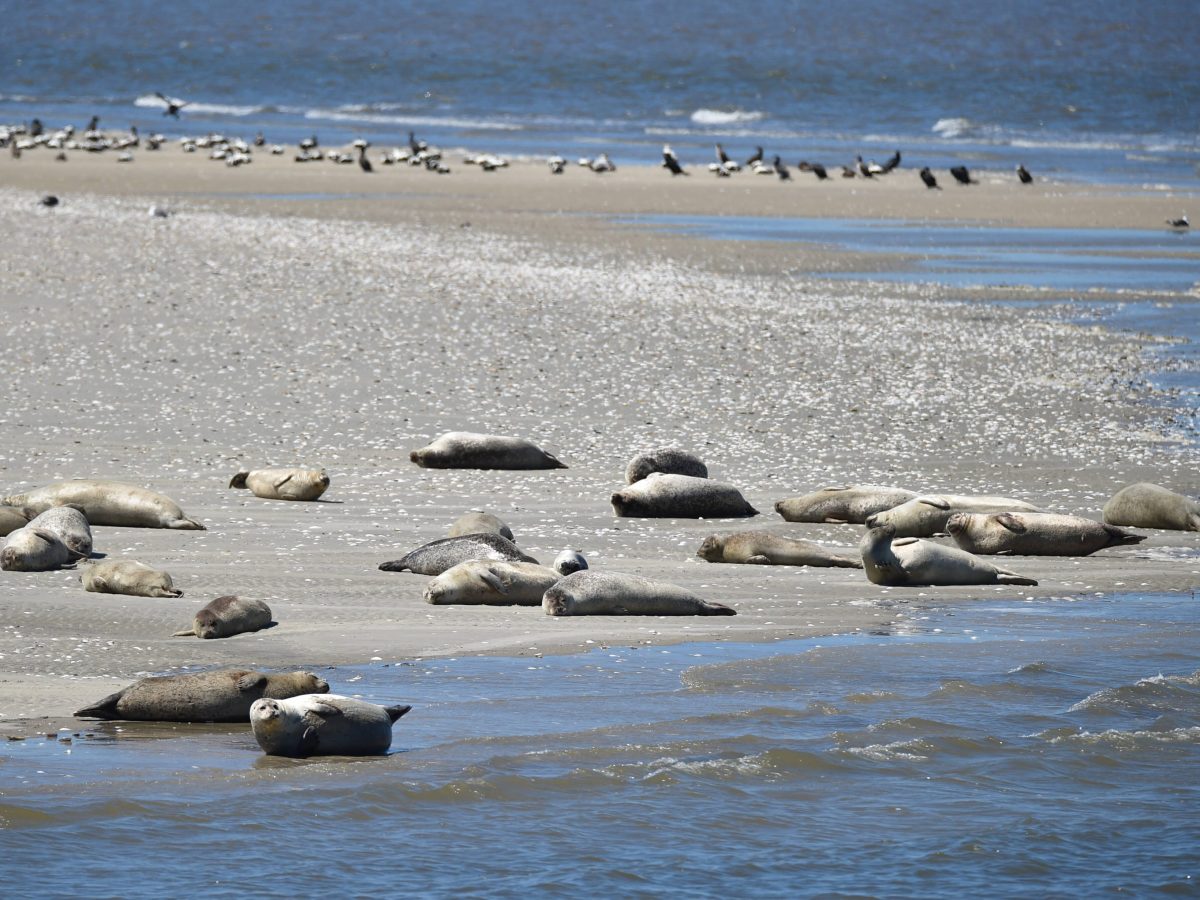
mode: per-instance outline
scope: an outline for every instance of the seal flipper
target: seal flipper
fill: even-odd
[[[1037,581],[1033,579],[1002,570],[997,570],[997,583],[1004,584],[1034,586],[1038,585]]]
[[[503,595],[508,593],[508,587],[500,575],[493,568],[489,568],[479,574],[480,579],[486,584],[498,593]]]
[[[398,719],[402,717],[412,709],[412,705],[401,704],[385,707],[392,723],[395,723]]]
[[[247,479],[250,471],[243,470],[234,475],[229,484],[229,488],[244,489],[247,487]]]
[[[771,559],[765,555],[761,554],[757,554],[747,558],[745,561],[746,564],[759,565],[772,565],[773,563]]]
[[[1145,540],[1147,536],[1127,531],[1121,528],[1105,524],[1103,527],[1109,536],[1109,542],[1107,546],[1115,546],[1137,544]]]
[[[725,616],[736,615],[736,610],[723,604],[710,601],[703,601],[699,614],[702,615],[716,615]]]
[[[1001,513],[994,516],[994,520],[1003,527],[1014,534],[1024,534],[1027,530],[1023,523],[1010,513]]]
[[[274,488],[277,490],[293,478],[293,474],[286,475],[286,477],[274,484]]]
[[[193,627],[173,633],[171,637],[192,637],[196,636],[194,625]]]
[[[306,757],[311,755],[316,752],[319,747],[319,733],[315,727],[309,726],[304,731],[299,741],[297,749],[297,756],[302,757]]]
[[[265,687],[268,681],[267,676],[259,672],[251,672],[240,677],[237,681],[236,686],[239,692],[247,692],[258,688]]]
[[[183,516],[173,521],[167,526],[171,529],[178,530],[207,530],[206,526],[195,520]]]
[[[111,720],[120,718],[117,708],[119,701],[123,695],[124,691],[120,691],[104,698],[91,706],[83,708],[75,712],[73,716],[104,719]]]
[[[407,557],[382,563],[377,568],[382,571],[408,571],[409,567],[406,561]]]

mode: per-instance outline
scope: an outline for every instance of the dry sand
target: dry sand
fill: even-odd
[[[1197,493],[1200,453],[1173,428],[1173,411],[1146,381],[1148,338],[1071,325],[1045,310],[960,301],[971,292],[889,284],[821,282],[820,272],[882,264],[821,248],[703,241],[644,232],[608,217],[654,213],[900,218],[1029,225],[1156,227],[1179,203],[1156,190],[1114,192],[1046,183],[1024,190],[999,177],[972,188],[927,192],[909,171],[878,184],[669,177],[653,167],[600,176],[572,168],[557,178],[533,164],[491,174],[460,167],[448,178],[394,166],[364,177],[356,168],[265,158],[237,171],[172,148],[123,166],[110,154],[55,163],[47,153],[0,160],[0,280],[3,284],[0,494],[70,477],[111,477],[164,491],[209,527],[205,533],[96,527],[97,551],[166,568],[186,595],[171,601],[84,593],[76,572],[0,573],[0,718],[60,717],[141,675],[219,664],[271,667],[322,666],[477,653],[524,655],[693,640],[761,640],[889,627],[927,602],[1197,588],[1199,535],[1153,532],[1147,543],[1082,559],[1014,558],[1005,565],[1041,580],[1040,587],[879,589],[857,571],[710,565],[693,555],[707,533],[753,527],[853,548],[860,528],[782,523],[774,501],[835,483],[891,483],[919,490],[1002,493],[1058,510],[1094,516],[1116,488],[1142,479]],[[595,567],[670,580],[738,608],[734,618],[551,618],[534,608],[430,607],[420,600],[426,577],[379,572],[376,566],[444,533],[458,514],[488,508],[511,525],[522,548],[548,563],[564,547],[582,548]],[[763,514],[754,520],[715,522],[615,519],[607,501],[636,450],[669,443],[700,453],[716,478],[739,485]],[[407,453],[449,429],[531,437],[569,464],[568,470],[535,473],[419,470]],[[210,599],[229,592],[267,599],[280,625],[262,633],[215,641],[168,637]],[[322,503],[267,502],[226,486],[239,467],[324,465],[334,480]],[[150,202],[167,203],[177,214],[166,220],[146,215]],[[48,190],[65,201],[50,211],[33,201]]]

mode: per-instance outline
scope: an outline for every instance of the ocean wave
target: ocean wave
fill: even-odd
[[[365,112],[346,112],[340,107],[336,109],[310,109],[303,114],[305,119],[341,122],[359,122],[373,124],[498,131],[523,131],[524,125],[512,122],[502,122],[493,120],[421,115],[401,115]]]
[[[1200,699],[1195,692],[1200,686],[1200,671],[1187,675],[1155,675],[1138,680],[1135,684],[1106,688],[1089,695],[1069,708],[1068,712],[1130,712],[1143,714],[1149,712],[1163,712],[1174,713],[1182,711],[1196,712],[1200,707]]]
[[[951,139],[973,135],[976,130],[976,125],[970,119],[963,117],[940,118],[933,126],[931,130],[942,137]]]
[[[188,101],[184,108],[186,112],[216,115],[224,115],[238,117],[244,117],[263,112],[267,109],[260,105],[238,105],[214,104],[195,101]],[[164,109],[164,102],[155,95],[149,94],[137,97],[133,104],[138,107]]]
[[[726,125],[761,121],[765,117],[765,113],[758,111],[746,111],[740,110],[726,111],[704,108],[692,111],[690,118],[692,122],[701,125]]]
[[[1200,743],[1200,726],[1189,726],[1160,731],[1145,730],[1129,731],[1110,729],[1100,732],[1051,730],[1035,736],[1051,744],[1062,744],[1107,747],[1118,750],[1130,750],[1153,747],[1163,744],[1182,743]]]

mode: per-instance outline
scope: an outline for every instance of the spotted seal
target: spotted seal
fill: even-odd
[[[36,515],[54,506],[72,505],[81,509],[91,525],[204,530],[205,526],[186,516],[176,503],[164,495],[150,490],[119,482],[103,480],[74,480],[57,482],[2,499],[7,504],[26,508]]]
[[[1116,493],[1103,507],[1104,522],[1111,525],[1186,531],[1200,531],[1200,502],[1187,496],[1179,494],[1159,485],[1143,482],[1125,487]]]
[[[75,506],[61,506],[50,508],[34,517],[29,523],[30,528],[42,528],[54,534],[75,553],[82,557],[92,556],[93,548],[93,537],[89,523],[82,511]]]
[[[423,595],[425,602],[436,605],[540,606],[545,592],[563,576],[554,570],[534,563],[490,560],[468,560],[455,565],[439,575],[426,587]]]
[[[136,596],[177,598],[183,596],[183,591],[175,588],[171,576],[164,571],[157,570],[140,562],[129,560],[106,560],[83,567],[80,578],[85,590],[94,592],[132,595]]]
[[[588,569],[589,565],[585,556],[578,550],[565,549],[554,559],[553,568],[561,576]]]
[[[498,534],[515,543],[515,539],[513,533],[507,524],[493,514],[482,510],[474,510],[459,517],[452,525],[448,533],[448,537],[457,537],[470,534],[489,533]]]
[[[892,524],[898,537],[926,537],[945,532],[946,524],[951,515],[958,512],[978,513],[1023,512],[1041,512],[1038,508],[1028,503],[1010,498],[985,495],[921,495],[890,509],[870,515],[864,520],[868,528]]]
[[[675,447],[663,447],[639,453],[627,465],[625,476],[627,484],[632,484],[645,478],[651,473],[676,474],[708,479],[708,469],[704,462],[695,455]]]
[[[441,436],[426,446],[410,452],[410,460],[420,466],[428,468],[456,468],[512,470],[557,469],[567,467],[554,456],[527,440],[511,437],[465,432],[450,432]]]
[[[230,637],[237,634],[257,631],[268,627],[272,622],[272,611],[263,600],[227,595],[213,599],[195,615],[191,627],[177,632],[173,636],[194,636],[204,639],[212,639]]]
[[[256,741],[266,754],[297,758],[319,755],[362,756],[384,754],[391,746],[393,724],[412,709],[409,705],[383,706],[335,694],[309,694],[283,699],[258,699],[250,707],[249,718]]]
[[[399,559],[382,563],[378,568],[384,571],[410,571],[417,574],[437,576],[458,563],[470,560],[501,560],[537,563],[536,559],[522,552],[515,544],[498,534],[490,533],[479,533],[435,540],[415,549]]]
[[[736,615],[736,610],[722,604],[704,600],[686,589],[669,583],[654,581],[635,575],[581,571],[563,578],[545,592],[542,605],[545,612],[552,616],[609,615]]]
[[[890,509],[917,497],[915,492],[896,487],[872,485],[855,485],[846,487],[829,487],[801,496],[777,501],[774,508],[783,519],[790,522],[824,523],[841,524],[845,523],[863,524],[868,516]]]
[[[759,512],[748,503],[739,490],[731,485],[693,476],[652,473],[647,477],[612,494],[610,500],[617,517],[670,518],[725,518],[754,516]]]
[[[53,532],[47,529],[27,526],[10,533],[4,540],[3,547],[0,551],[0,570],[32,572],[48,571],[71,565],[84,556],[72,550]]]
[[[861,559],[838,555],[829,549],[812,542],[778,536],[765,531],[747,531],[729,534],[715,534],[705,538],[696,555],[710,562],[825,567],[862,568]]]
[[[997,567],[963,550],[912,537],[904,537],[894,540],[895,530],[893,525],[870,527],[859,545],[867,578],[874,584],[894,586],[1011,584],[1016,585],[1037,585],[1037,581]]]
[[[324,469],[286,468],[270,468],[254,470],[242,470],[235,474],[229,484],[230,489],[248,489],[258,498],[291,501],[312,501],[318,499],[330,486],[330,478]]]
[[[1002,554],[1056,556],[1086,556],[1108,547],[1141,543],[1146,537],[1083,517],[1059,514],[1006,512],[995,514],[957,513],[951,516],[945,527],[960,549],[983,555]]]

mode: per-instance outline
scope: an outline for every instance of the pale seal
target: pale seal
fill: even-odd
[[[330,485],[330,478],[324,469],[284,468],[271,468],[255,470],[242,470],[235,474],[229,484],[230,489],[249,489],[255,496],[265,499],[296,501],[312,501],[318,499]]]
[[[1104,522],[1112,525],[1187,531],[1200,531],[1200,502],[1157,485],[1143,482],[1128,486],[1117,492],[1105,505],[1103,511]]]
[[[554,559],[553,568],[560,576],[564,576],[588,569],[589,565],[584,555],[578,550],[565,549]]]
[[[722,604],[704,600],[686,589],[669,583],[653,581],[636,575],[581,571],[563,578],[545,592],[542,605],[545,612],[553,616],[602,615],[736,615],[736,610]]]
[[[384,571],[410,571],[417,574],[438,576],[456,564],[470,560],[501,560],[537,563],[536,559],[524,553],[513,543],[500,535],[491,533],[479,533],[435,540],[411,551],[400,559],[381,563],[378,568]]]
[[[203,525],[185,515],[177,504],[164,495],[139,487],[108,480],[75,480],[57,482],[20,494],[4,498],[3,502],[15,506],[25,507],[36,515],[54,506],[73,505],[81,509],[91,525],[205,530]]]
[[[47,529],[27,526],[10,533],[5,539],[0,554],[0,569],[7,571],[39,572],[52,570],[73,564],[84,555],[71,550],[54,532]]]
[[[476,510],[467,513],[457,519],[452,525],[448,533],[448,537],[457,537],[470,534],[489,533],[498,534],[515,543],[515,538],[509,526],[493,514],[480,510]]]
[[[708,478],[708,469],[704,462],[695,455],[674,447],[665,447],[646,451],[635,456],[627,465],[625,476],[627,484],[632,484],[645,478],[653,472],[684,475],[702,478]]]
[[[696,555],[713,563],[728,563],[828,567],[863,568],[860,559],[838,555],[833,551],[818,544],[807,541],[777,536],[765,531],[748,531],[728,534],[714,534],[704,539]]]
[[[42,528],[54,534],[75,553],[82,557],[91,556],[93,549],[93,537],[89,523],[82,511],[73,506],[60,506],[51,508],[34,517],[29,523],[30,528]]]
[[[453,566],[436,577],[426,588],[423,595],[425,602],[436,605],[539,606],[546,591],[561,579],[562,575],[554,570],[534,563],[487,560],[469,560]]]
[[[945,532],[946,524],[951,515],[958,512],[977,513],[996,513],[1012,511],[1029,512],[1040,512],[1038,508],[1028,503],[1010,498],[984,495],[921,495],[892,508],[866,517],[865,524],[870,528],[886,525],[894,526],[897,536],[926,537]]]
[[[997,567],[965,551],[914,537],[905,537],[893,540],[895,532],[892,525],[868,528],[859,546],[866,574],[871,583],[891,586],[1011,584],[1016,585],[1037,585],[1037,581]]]
[[[1082,517],[1061,514],[1005,512],[996,514],[956,513],[947,522],[947,530],[958,546],[968,552],[985,555],[999,554],[1057,556],[1086,556],[1108,547],[1141,543],[1146,537],[1119,528]]]
[[[282,699],[299,695],[328,692],[328,684],[313,673],[302,671],[267,673],[243,669],[225,669],[201,673],[147,677],[75,713],[78,717],[151,721],[206,722],[247,722],[253,702],[263,698]]]
[[[176,632],[173,636],[194,636],[204,639],[224,638],[242,633],[259,631],[272,623],[272,613],[268,605],[262,600],[226,595],[212,600],[195,615],[190,628]]]
[[[393,723],[412,709],[409,705],[383,706],[335,694],[308,694],[285,699],[261,699],[254,702],[248,712],[254,736],[262,750],[268,754],[296,758],[323,755],[355,756],[384,754],[391,747]]]
[[[790,522],[863,524],[870,515],[890,509],[917,497],[916,493],[902,488],[872,485],[855,485],[847,487],[830,487],[801,496],[778,501],[775,505],[776,512],[785,520]]]
[[[440,436],[427,446],[410,452],[411,461],[425,468],[455,468],[512,470],[555,469],[567,467],[556,458],[526,439],[465,432],[451,432]]]
[[[28,525],[29,517],[23,509],[6,505],[0,505],[0,537],[6,536],[12,532]]]
[[[759,514],[745,499],[738,489],[730,485],[692,476],[670,474],[652,473],[645,478],[612,494],[610,500],[617,517],[673,518],[725,518],[753,516]]]
[[[175,588],[170,574],[132,560],[105,560],[84,567],[79,578],[85,590],[93,592],[133,595],[137,596],[177,598],[183,596],[183,591]]]

